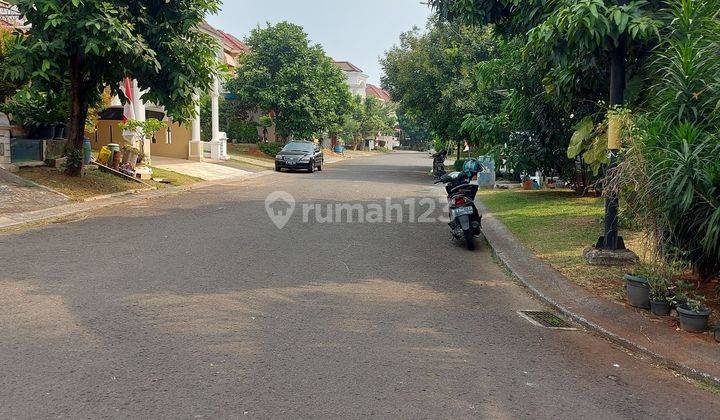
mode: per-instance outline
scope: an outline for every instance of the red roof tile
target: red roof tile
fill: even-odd
[[[359,68],[348,61],[333,61],[334,65],[342,70],[346,72],[357,72],[361,73],[364,71]]]
[[[391,102],[392,100],[391,95],[385,90],[381,88],[371,84],[367,84],[366,88],[366,92],[367,96],[374,97],[386,102]]]
[[[249,47],[233,35],[228,33],[221,30],[216,31],[222,36],[224,44],[231,50],[236,51],[242,53],[249,52]]]

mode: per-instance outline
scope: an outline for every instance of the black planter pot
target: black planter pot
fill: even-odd
[[[691,332],[705,332],[708,328],[708,321],[711,311],[705,308],[701,311],[694,311],[682,306],[678,306],[677,309],[681,327],[684,331]]]
[[[54,139],[61,140],[61,139],[65,139],[67,135],[66,130],[67,132],[67,128],[65,125],[61,124],[62,125],[56,125],[55,128],[55,134]]]
[[[643,278],[627,274],[625,275],[627,296],[628,301],[632,306],[645,309],[650,309],[650,287],[648,281]]]
[[[654,301],[650,301],[651,311],[653,315],[660,316],[669,316],[671,309],[671,305],[669,302],[665,301],[658,302]]]
[[[33,128],[33,137],[37,139],[51,139],[55,137],[55,126],[45,125],[41,125]]]

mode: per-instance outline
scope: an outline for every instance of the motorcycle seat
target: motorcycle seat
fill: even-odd
[[[452,172],[445,175],[441,178],[441,181],[445,183],[450,183],[462,179],[460,178],[464,176],[464,173],[460,172]]]

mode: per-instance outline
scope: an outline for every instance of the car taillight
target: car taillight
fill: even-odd
[[[456,197],[455,200],[455,206],[458,207],[465,206],[463,205],[467,204],[467,201],[465,197]]]

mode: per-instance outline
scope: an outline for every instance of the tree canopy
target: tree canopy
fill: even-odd
[[[350,103],[351,95],[342,71],[336,67],[320,45],[310,43],[302,27],[286,22],[254,29],[245,41],[252,51],[243,56],[240,67],[235,78],[228,83],[228,89],[237,95],[240,102],[272,114],[278,133],[284,138],[308,138],[326,131],[335,131],[341,123]]]
[[[68,87],[71,99],[69,135],[71,146],[79,149],[82,144],[89,104],[99,98],[103,90],[107,87],[124,99],[118,84],[126,77],[137,79],[141,89],[147,90],[142,99],[165,106],[168,115],[181,122],[193,115],[195,93],[209,89],[217,72],[218,45],[212,37],[198,30],[205,16],[218,10],[220,2],[216,0],[15,0],[18,9],[32,28],[26,33],[18,35],[18,41],[13,53],[15,65],[10,68],[9,75],[16,79],[32,79],[35,84],[62,84]],[[71,172],[80,174],[81,162],[74,161]]]
[[[417,29],[402,34],[398,45],[389,50],[380,61],[384,69],[383,86],[399,104],[399,111],[418,121],[422,121],[437,136],[459,142],[463,139],[461,128],[465,115],[481,106],[485,106],[485,98],[478,94],[477,83],[473,70],[475,64],[495,57],[495,46],[484,28],[467,27],[453,24],[431,23],[428,33],[422,33]]]

